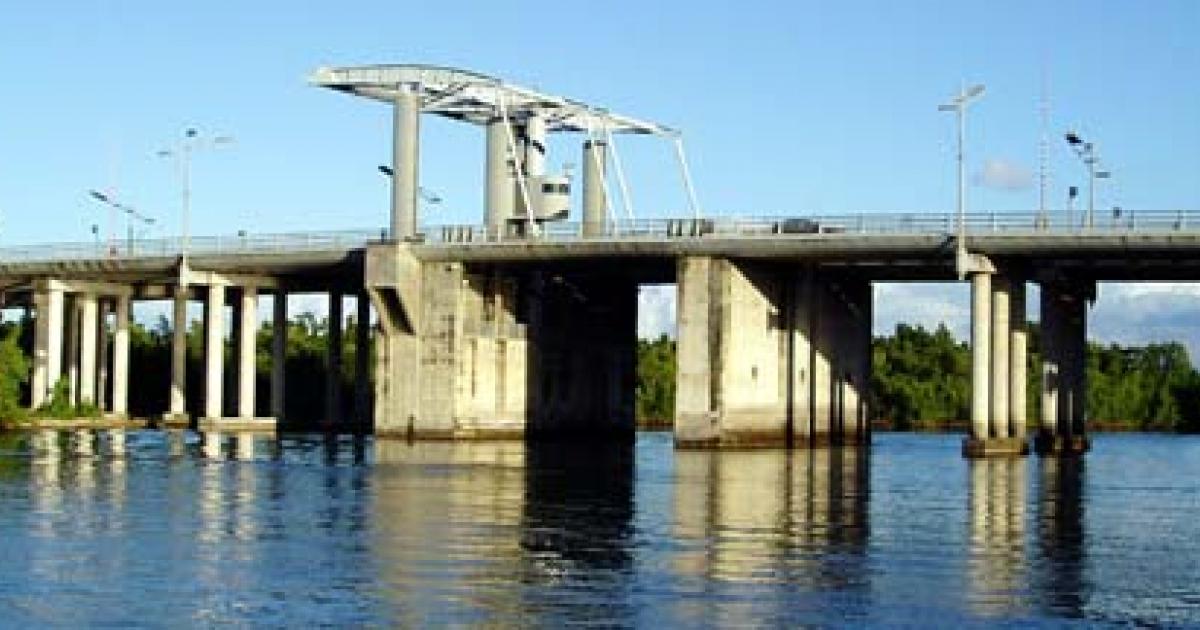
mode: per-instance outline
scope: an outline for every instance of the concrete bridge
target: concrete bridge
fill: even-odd
[[[169,419],[185,415],[188,396],[203,394],[202,428],[273,427],[285,408],[286,294],[316,291],[330,295],[329,374],[340,374],[342,295],[357,295],[358,327],[360,349],[373,339],[374,356],[357,352],[355,408],[379,434],[431,439],[592,437],[626,439],[634,430],[637,288],[646,283],[677,283],[678,364],[675,433],[679,447],[857,444],[870,440],[866,399],[871,359],[872,282],[969,280],[972,288],[972,427],[963,449],[969,457],[1026,453],[1026,286],[1040,284],[1043,341],[1042,412],[1034,444],[1042,453],[1086,450],[1085,365],[1087,309],[1099,281],[1200,279],[1200,212],[1138,211],[1087,227],[1048,214],[901,214],[822,217],[704,218],[692,194],[693,215],[680,219],[641,221],[615,215],[610,179],[622,180],[613,133],[653,134],[674,141],[688,193],[691,189],[679,134],[672,129],[462,71],[424,66],[319,69],[313,83],[389,103],[395,121],[391,226],[358,232],[205,238],[141,242],[116,250],[77,244],[0,250],[0,283],[6,305],[29,305],[36,319],[31,405],[38,408],[61,378],[74,401],[99,403],[118,417],[128,412],[130,304],[138,299],[171,299],[174,325]],[[417,217],[419,125],[421,113],[442,115],[486,128],[484,219],[478,226],[422,226]],[[583,177],[579,216],[570,217],[570,179],[544,173],[547,132],[582,133]],[[274,295],[270,413],[260,417],[254,384],[257,301]],[[185,320],[190,300],[202,300],[205,310],[204,392],[186,392]],[[233,305],[232,339],[237,375],[235,392],[223,392],[224,309]],[[342,389],[332,378],[326,390],[326,418],[337,421]]]

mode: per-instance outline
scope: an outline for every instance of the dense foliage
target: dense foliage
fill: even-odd
[[[636,412],[639,425],[646,427],[669,427],[674,419],[676,361],[675,356],[676,348],[674,340],[663,335],[653,341],[639,340],[637,350],[637,373]]]

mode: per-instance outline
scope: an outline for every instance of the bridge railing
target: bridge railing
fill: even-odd
[[[502,235],[478,225],[426,226],[418,240],[432,246],[532,241],[565,242],[586,240],[639,241],[708,238],[785,238],[790,236],[853,235],[954,235],[957,231],[957,217],[951,213],[915,213],[736,217],[726,216],[695,219],[649,219],[611,223],[585,236],[581,223],[553,222],[535,226],[512,225]],[[964,225],[968,236],[1007,233],[1059,235],[1087,235],[1168,232],[1200,232],[1200,211],[1170,210],[1120,210],[1097,215],[1089,227],[1082,212],[1069,216],[1065,213],[968,213]],[[390,239],[386,229],[266,234],[240,233],[233,235],[191,237],[186,252],[192,256],[317,252],[347,250]],[[71,242],[0,248],[0,264],[11,263],[146,259],[181,256],[185,248],[180,237],[109,242]]]
[[[542,224],[531,231],[524,225],[510,226],[503,234],[483,226],[450,225],[428,228],[423,235],[425,242],[433,244],[461,244],[524,240],[559,241],[590,240],[657,240],[681,238],[725,237],[734,238],[777,238],[790,235],[875,234],[914,235],[952,235],[958,232],[958,219],[953,213],[903,213],[899,214],[879,214],[747,217],[728,216],[697,219],[655,219],[616,222],[586,236],[581,223],[559,222]],[[1024,213],[976,213],[965,216],[964,227],[968,236],[1007,232],[1011,233],[1061,235],[1200,230],[1200,211],[1166,210],[1122,210],[1095,217],[1089,225],[1083,215]]]

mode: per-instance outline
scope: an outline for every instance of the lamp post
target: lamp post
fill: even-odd
[[[1088,207],[1085,224],[1088,229],[1094,227],[1094,204],[1095,180],[1100,179],[1106,179],[1111,177],[1111,173],[1104,170],[1099,170],[1099,159],[1094,143],[1085,141],[1076,133],[1070,131],[1065,134],[1065,139],[1087,168],[1089,176]]]
[[[181,228],[181,254],[186,257],[188,253],[190,242],[190,171],[191,155],[193,151],[204,148],[212,148],[233,143],[235,139],[231,136],[223,135],[203,139],[195,128],[187,128],[183,137],[174,148],[164,149],[157,152],[157,156],[167,158],[176,158],[181,180],[181,203],[182,207]]]
[[[958,125],[957,144],[958,182],[957,209],[957,249],[960,277],[963,272],[962,263],[965,259],[966,254],[965,243],[965,196],[966,192],[964,146],[966,109],[970,102],[982,95],[985,89],[984,84],[976,84],[969,88],[965,88],[949,102],[938,106],[938,111],[956,113]]]
[[[101,192],[94,190],[89,190],[88,193],[91,198],[105,204],[114,209],[124,212],[127,216],[127,244],[128,254],[132,255],[134,252],[134,229],[133,224],[134,220],[139,221],[148,226],[155,223],[154,219],[143,214],[132,207],[124,204]],[[93,226],[93,233],[98,235],[98,230],[97,226]]]

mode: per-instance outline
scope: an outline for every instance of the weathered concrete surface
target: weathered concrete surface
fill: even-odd
[[[969,458],[1006,457],[1020,457],[1028,454],[1028,444],[1025,439],[1008,437],[1004,438],[994,438],[980,439],[969,437],[964,440],[963,447],[963,456]]]
[[[799,442],[809,445],[855,443],[869,439],[865,391],[869,379],[871,298],[869,283],[819,275],[798,267],[704,257],[686,257],[678,262],[678,352],[675,437],[679,447],[729,447],[783,445]]]

